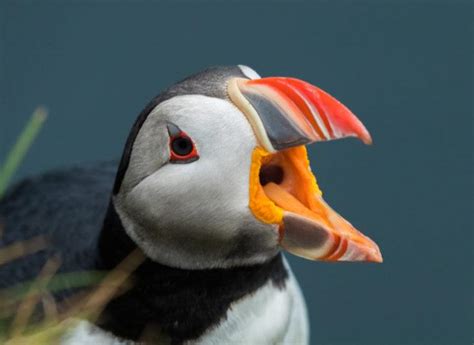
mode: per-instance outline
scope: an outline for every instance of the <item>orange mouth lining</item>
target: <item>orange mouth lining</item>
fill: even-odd
[[[281,225],[284,211],[290,211],[326,223],[324,214],[320,214],[322,209],[317,206],[316,196],[322,194],[310,169],[306,148],[302,145],[271,154],[258,146],[253,152],[250,181],[250,201],[249,205],[255,217],[262,222]]]
[[[271,154],[259,147],[253,150],[250,177],[250,194],[249,207],[256,218],[265,223],[278,225],[279,242],[283,247],[297,255],[313,259],[328,261],[366,261],[383,262],[378,246],[369,238],[362,234],[330,207],[322,199],[320,190],[310,168],[306,150],[304,146],[298,146]],[[295,226],[288,226],[287,220],[297,216],[310,227],[302,232],[295,231]],[[325,243],[313,248],[305,247],[305,243],[311,243],[313,234],[317,237],[322,231],[328,236]]]

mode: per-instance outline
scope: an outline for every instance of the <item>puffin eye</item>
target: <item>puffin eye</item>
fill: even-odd
[[[192,152],[193,148],[193,144],[189,137],[178,137],[173,139],[171,143],[171,147],[174,153],[179,156],[186,156]]]
[[[169,142],[170,148],[170,158],[169,162],[174,164],[189,163],[197,160],[199,156],[192,140],[185,132],[179,129],[176,125],[169,123],[168,126],[168,130],[170,138]]]

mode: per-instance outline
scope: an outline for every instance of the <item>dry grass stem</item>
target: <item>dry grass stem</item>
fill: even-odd
[[[44,324],[47,325],[54,324],[58,322],[59,318],[58,312],[58,308],[56,302],[54,298],[50,293],[46,292],[42,295],[42,296],[41,300],[43,308],[44,314]]]
[[[137,248],[122,261],[115,269],[108,273],[98,288],[93,291],[84,301],[81,301],[81,305],[71,309],[76,314],[91,320],[95,320],[100,314],[107,303],[123,288],[125,283],[129,277],[145,260],[145,256],[142,251]]]
[[[48,260],[37,277],[36,282],[31,289],[31,294],[29,294],[23,299],[18,308],[18,310],[12,323],[10,336],[15,337],[21,334],[27,326],[30,318],[34,311],[35,307],[38,303],[40,295],[36,293],[39,290],[44,290],[49,281],[59,268],[60,264],[60,260],[58,257],[54,257]]]
[[[25,256],[33,254],[39,251],[43,250],[48,247],[48,242],[44,236],[38,236],[31,239],[15,243],[2,248],[0,248],[0,265],[3,265],[14,260],[21,258]]]

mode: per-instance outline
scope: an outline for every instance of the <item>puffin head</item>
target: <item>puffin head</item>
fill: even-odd
[[[358,231],[325,203],[310,167],[305,146],[314,142],[356,136],[366,143],[371,143],[370,135],[363,125],[347,108],[319,88],[298,79],[277,77],[261,78],[250,67],[240,66],[214,67],[192,76],[170,87],[150,102],[137,119],[129,135],[119,167],[113,191],[112,202],[127,233],[151,260],[170,266],[189,269],[220,268],[261,263],[273,258],[281,248],[308,259],[328,261],[383,261],[376,244]]]

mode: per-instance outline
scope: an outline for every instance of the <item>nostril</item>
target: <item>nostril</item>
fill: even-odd
[[[262,166],[259,174],[260,184],[263,186],[271,182],[278,184],[279,184],[283,181],[284,173],[283,169],[280,166],[276,165],[268,165],[266,166]]]

